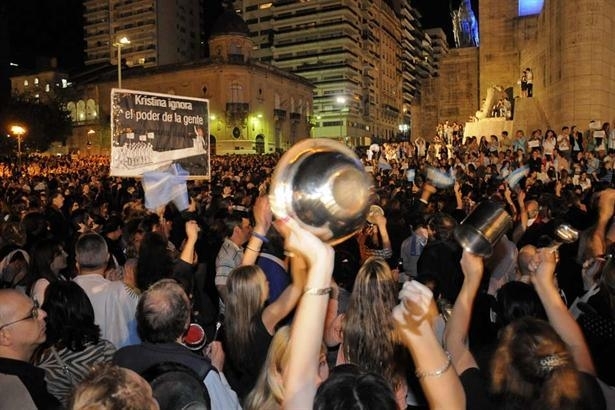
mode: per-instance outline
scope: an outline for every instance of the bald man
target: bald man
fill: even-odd
[[[0,390],[2,397],[0,401],[0,410],[17,409],[54,409],[61,408],[60,403],[47,389],[44,370],[34,366],[29,363],[36,348],[42,344],[46,338],[45,312],[29,298],[19,291],[11,290],[0,290]]]

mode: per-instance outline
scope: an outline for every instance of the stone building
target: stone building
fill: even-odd
[[[564,125],[576,125],[581,129],[587,129],[590,121],[611,122],[615,117],[615,71],[612,67],[615,54],[615,44],[611,39],[614,29],[612,16],[615,12],[615,3],[607,0],[582,0],[572,1],[550,0],[530,2],[536,9],[528,9],[528,1],[481,0],[479,7],[480,48],[453,49],[442,60],[438,77],[429,80],[414,111],[414,117],[423,120],[414,122],[414,135],[430,137],[437,122],[452,121],[465,121],[478,110],[490,87],[498,86],[512,94],[514,115],[508,127],[529,132],[534,129],[549,127],[558,130]],[[533,98],[522,98],[519,83],[521,72],[528,67],[533,70]]]
[[[233,153],[267,153],[287,149],[298,140],[310,136],[313,86],[306,79],[254,60],[252,56],[253,43],[248,36],[248,27],[234,11],[226,10],[213,26],[209,42],[211,56],[208,60],[147,68],[127,68],[122,71],[122,87],[128,89],[209,99],[210,105],[210,135],[212,151],[218,154]],[[109,147],[110,90],[118,85],[113,71],[105,74],[90,73],[74,80],[75,85],[80,92],[81,100],[69,103],[75,128],[68,144],[72,151],[96,153],[108,153]],[[84,110],[89,106],[96,106],[97,116],[88,116]]]

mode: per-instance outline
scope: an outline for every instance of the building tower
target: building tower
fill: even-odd
[[[368,144],[374,136],[384,141],[399,137],[400,125],[409,123],[409,106],[420,82],[417,76],[429,74],[428,68],[420,75],[415,66],[425,66],[423,52],[425,36],[417,35],[418,16],[408,1],[368,0],[332,0],[265,2],[258,0],[238,0],[234,4],[250,28],[251,37],[255,44],[253,57],[308,79],[315,85],[312,136],[335,138],[352,145]],[[286,102],[282,102],[281,110],[293,110]]]
[[[141,66],[148,67],[196,60],[202,57],[204,48],[201,43],[202,23],[202,0],[140,0],[136,1],[114,0],[85,0],[84,6],[85,65],[91,65],[108,63],[117,64],[117,48],[113,46],[120,38],[125,37],[130,40],[130,44],[122,45],[121,56],[127,66]]]

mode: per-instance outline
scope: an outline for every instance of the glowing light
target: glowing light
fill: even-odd
[[[543,8],[544,0],[519,0],[519,4],[518,11],[519,16],[526,16],[540,14]]]

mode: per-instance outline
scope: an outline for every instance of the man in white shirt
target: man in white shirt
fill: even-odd
[[[95,321],[101,328],[102,338],[109,340],[118,348],[128,345],[139,343],[140,340],[137,335],[135,314],[139,296],[121,281],[110,281],[103,276],[110,256],[108,250],[107,244],[104,238],[98,234],[92,232],[81,235],[75,246],[75,250],[78,276],[73,279],[86,292],[94,309]]]
[[[243,254],[243,250],[242,246],[247,242],[252,233],[252,226],[249,218],[246,213],[235,212],[225,218],[225,224],[227,231],[227,235],[217,255],[215,263],[216,273],[215,284],[221,299],[221,310],[223,308],[227,293],[226,284],[228,276],[233,269],[241,265]]]

